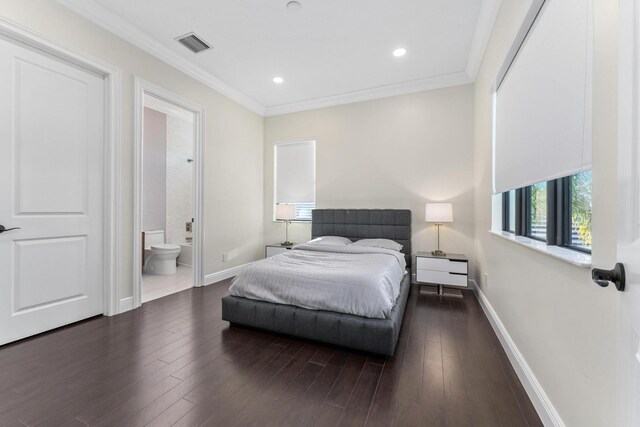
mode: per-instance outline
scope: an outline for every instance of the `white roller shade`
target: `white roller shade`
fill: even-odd
[[[495,96],[494,189],[496,193],[574,174],[591,168],[592,156],[591,132],[592,20],[589,0],[546,0],[499,87]]]
[[[275,159],[276,191],[275,193],[276,203],[287,203],[291,204],[310,203],[315,203],[315,141],[307,141],[305,142],[287,143],[277,144],[275,147]]]

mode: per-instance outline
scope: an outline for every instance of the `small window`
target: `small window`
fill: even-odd
[[[274,149],[274,196],[273,211],[275,220],[275,204],[287,204],[296,206],[296,221],[311,221],[311,211],[315,208],[315,141],[303,141],[299,142],[290,142],[275,144]]]
[[[508,191],[502,194],[503,211],[503,230],[512,233],[516,233],[517,227],[517,210],[516,205],[517,197],[517,192],[521,190],[513,190]]]
[[[527,188],[527,236],[538,240],[547,241],[547,182],[535,184]]]
[[[568,246],[585,251],[590,251],[592,243],[592,233],[591,229],[592,217],[592,176],[591,171],[587,171],[574,175],[569,178],[569,213],[570,227],[566,227],[569,231],[569,235],[567,239]]]
[[[517,236],[524,236],[545,242],[551,246],[559,246],[590,253],[592,242],[592,171],[586,171],[578,174],[509,191],[502,193],[502,231],[513,233]]]

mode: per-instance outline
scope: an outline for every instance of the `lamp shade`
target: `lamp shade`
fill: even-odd
[[[425,221],[433,223],[448,223],[453,222],[453,208],[451,203],[426,203],[425,210]]]
[[[296,209],[295,205],[291,204],[277,204],[276,207],[276,220],[292,220],[296,218]]]

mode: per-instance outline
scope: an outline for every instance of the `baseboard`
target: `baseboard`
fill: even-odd
[[[469,281],[485,314],[489,320],[505,351],[512,365],[525,389],[544,425],[546,426],[565,427],[565,425],[556,409],[547,395],[523,356],[510,336],[501,320],[482,291],[474,280]]]
[[[221,281],[235,276],[252,263],[247,263],[227,269],[214,273],[205,275],[203,283],[203,286],[205,286],[216,283]]]
[[[124,313],[124,312],[132,310],[134,308],[134,304],[133,297],[128,297],[120,300],[119,309],[119,313]]]

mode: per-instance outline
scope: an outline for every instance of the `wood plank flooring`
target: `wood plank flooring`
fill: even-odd
[[[229,280],[204,288],[191,289],[144,304],[142,308],[112,318],[98,317],[0,348],[0,426],[145,426],[365,426],[542,426],[534,409],[472,292],[464,291],[464,298],[438,297],[412,288],[395,357],[387,359],[373,355],[233,326],[221,320],[221,297],[227,294]]]

